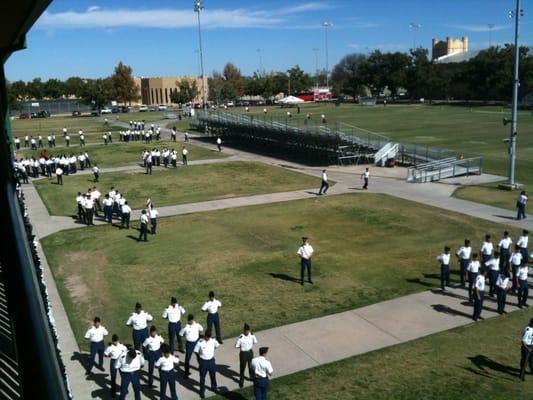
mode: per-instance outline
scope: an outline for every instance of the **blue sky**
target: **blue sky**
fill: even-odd
[[[297,63],[308,72],[315,71],[315,53],[313,49],[317,48],[319,67],[325,68],[325,37],[322,22],[327,21],[333,24],[329,31],[329,69],[346,54],[352,52],[367,53],[375,49],[386,51],[406,51],[413,46],[416,32],[416,44],[429,48],[433,37],[439,38],[468,36],[473,49],[488,47],[489,31],[487,24],[496,24],[492,30],[492,44],[511,43],[513,35],[512,22],[507,12],[514,7],[514,0],[336,0],[329,1],[266,0],[205,0],[202,13],[204,56],[206,74],[222,69],[227,61],[234,62],[246,75],[258,70],[261,57],[264,70],[286,70]],[[29,80],[35,77],[64,79],[70,76],[100,77],[110,75],[118,61],[131,65],[136,76],[167,76],[199,73],[198,40],[196,20],[192,0],[106,0],[55,0],[32,29],[27,38],[28,48],[12,55],[6,66],[7,77],[11,80]],[[526,9],[522,21],[521,44],[531,45],[533,10]],[[415,32],[408,26],[413,22],[421,25]]]

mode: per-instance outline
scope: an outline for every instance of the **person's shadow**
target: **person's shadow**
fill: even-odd
[[[267,273],[267,275],[269,275],[274,278],[282,280],[292,282],[299,283],[301,282],[300,279],[284,274],[271,273]]]
[[[468,367],[464,369],[471,372],[475,374],[487,377],[492,377],[492,371],[501,373],[506,374],[514,378],[520,378],[520,370],[517,368],[501,364],[483,355],[477,355],[473,357],[467,357],[473,363],[476,368]],[[504,379],[513,380],[508,378]]]
[[[111,399],[110,388],[110,379],[108,379],[109,375],[108,371],[101,371],[94,365],[91,373],[86,376],[87,381],[92,381],[101,388],[93,391],[90,395],[94,398],[105,399]],[[83,369],[86,369],[89,364],[89,356],[90,355],[78,352],[74,352],[70,360],[78,361]],[[118,384],[120,384],[120,380],[118,378]]]

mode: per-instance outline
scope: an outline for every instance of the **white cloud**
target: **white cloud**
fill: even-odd
[[[510,29],[514,26],[510,25],[494,25],[491,30],[488,25],[447,25],[448,27],[465,31],[472,32],[489,32],[490,30],[494,31],[498,31]]]
[[[87,8],[87,13],[88,13],[100,10],[102,8],[99,6],[91,6]]]

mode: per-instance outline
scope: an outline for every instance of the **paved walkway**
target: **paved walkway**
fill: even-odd
[[[471,308],[468,304],[465,290],[461,287],[445,291],[433,290],[407,296],[349,311],[267,330],[256,333],[261,344],[272,347],[269,355],[274,365],[276,378],[281,376],[385,347],[471,323]],[[407,184],[403,178],[401,169],[389,170],[373,168],[370,192],[384,193],[441,208],[511,225],[529,227],[531,222],[509,220],[511,212],[449,197],[455,186],[448,184]],[[108,380],[107,372],[96,373],[87,380],[80,362],[85,356],[81,355],[59,296],[44,254],[39,248],[49,292],[60,335],[60,345],[64,352],[71,355],[65,362],[76,399],[109,398],[107,390]],[[200,212],[242,206],[295,200],[314,197],[316,189],[227,199],[159,208],[161,216]],[[39,239],[53,232],[80,226],[67,217],[50,217],[44,205],[32,185],[24,185],[24,191],[32,222]],[[225,390],[237,389],[238,354],[233,346],[235,338],[229,338],[217,352],[218,376],[219,387]],[[331,167],[328,175],[338,183],[330,188],[330,195],[358,191],[360,186],[359,175],[364,167]],[[295,169],[319,177],[320,168],[311,168],[236,151],[229,150],[238,159],[251,159]],[[192,379],[184,381],[180,376],[179,399],[198,399],[198,375],[193,372]],[[485,305],[484,317],[495,317],[495,303],[490,298]],[[463,182],[495,181],[502,178],[486,176],[463,178]],[[147,388],[144,393],[144,398],[157,398],[156,391]],[[516,303],[514,296],[509,296],[509,301]],[[514,306],[509,305],[508,311],[517,310]]]

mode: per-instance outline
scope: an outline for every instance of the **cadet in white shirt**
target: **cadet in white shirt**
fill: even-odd
[[[518,270],[522,264],[524,259],[520,248],[517,243],[515,246],[515,251],[511,255],[510,261],[511,265],[512,288],[511,290],[512,294],[515,294],[518,287]]]
[[[508,231],[504,231],[504,237],[500,240],[499,244],[500,256],[500,268],[503,269],[504,273],[507,274],[509,270],[509,265],[511,246],[513,242],[510,236]]]
[[[517,204],[516,205],[518,210],[517,215],[517,220],[525,219],[526,218],[525,209],[528,199],[528,197],[526,191],[521,191],[521,192],[517,200]]]
[[[481,256],[481,260],[483,264],[487,262],[492,256],[493,250],[493,245],[491,239],[491,235],[485,235],[485,240],[482,245],[480,250]]]
[[[143,347],[147,350],[148,368],[148,386],[151,387],[153,386],[153,374],[156,361],[162,356],[161,347],[162,343],[164,343],[164,339],[159,335],[155,326],[150,326],[150,334],[148,338],[147,337],[143,343]]]
[[[251,366],[251,362],[253,358],[253,346],[258,343],[258,342],[255,336],[251,331],[249,325],[245,323],[243,329],[243,333],[237,338],[236,342],[235,347],[240,349],[239,355],[240,371],[239,387],[243,388],[244,382],[244,372],[247,366],[248,368],[250,380],[253,380],[253,370]]]
[[[104,207],[104,218],[108,223],[112,223],[113,211],[114,200],[111,198],[109,194],[106,194],[102,202]]]
[[[168,336],[169,340],[170,352],[173,353],[175,349],[174,344],[175,339],[177,338],[178,346],[178,350],[183,353],[184,351],[183,342],[182,338],[179,334],[182,328],[181,325],[181,316],[185,314],[186,310],[178,303],[176,298],[172,297],[170,301],[170,305],[164,310],[162,316],[164,319],[168,319]]]
[[[188,151],[186,147],[184,146],[183,145],[182,154],[182,162],[184,166],[188,165]]]
[[[159,368],[160,384],[160,397],[162,400],[166,399],[166,390],[167,384],[169,387],[170,394],[171,396],[171,400],[178,400],[176,392],[177,369],[179,365],[179,358],[173,355],[168,345],[164,344],[162,347],[162,351],[163,355],[156,361],[155,366]]]
[[[366,168],[361,177],[364,181],[363,189],[366,190],[368,189],[369,179],[370,174],[369,172],[369,168]]]
[[[523,382],[525,379],[525,375],[527,364],[529,364],[530,373],[533,373],[533,358],[532,354],[533,350],[533,318],[529,321],[529,325],[524,328],[522,335],[521,342],[521,346],[520,377]]]
[[[85,335],[85,339],[90,340],[90,360],[89,364],[87,368],[87,374],[90,374],[93,366],[95,362],[96,354],[98,354],[99,359],[98,368],[103,371],[103,360],[105,348],[104,340],[104,336],[108,335],[106,328],[101,325],[101,321],[99,317],[95,317],[93,326],[87,330]]]
[[[489,269],[488,273],[489,285],[489,296],[494,296],[496,286],[496,282],[500,269],[499,267],[500,263],[500,256],[499,252],[495,251],[492,258],[485,262],[485,267]]]
[[[57,178],[57,182],[59,185],[63,185],[63,170],[59,167],[58,167],[55,172]]]
[[[123,354],[116,362],[116,369],[120,370],[121,377],[120,400],[124,400],[128,392],[129,383],[131,383],[133,387],[135,400],[141,400],[141,390],[139,372],[144,365],[144,359],[141,353],[131,348],[127,353]]]
[[[133,327],[132,336],[135,350],[140,350],[143,343],[149,336],[148,332],[147,323],[153,320],[153,316],[143,310],[141,303],[136,303],[135,307],[135,311],[131,314],[126,323],[126,325]]]
[[[216,334],[216,338],[219,343],[222,344],[221,330],[220,325],[220,319],[219,315],[218,310],[222,305],[220,301],[215,297],[215,293],[211,290],[208,295],[208,300],[204,304],[201,309],[203,312],[207,312],[207,332],[212,332],[212,327],[214,324]]]
[[[211,333],[208,329],[205,334],[204,338],[199,340],[194,348],[194,352],[198,354],[199,358],[200,388],[200,397],[205,398],[205,381],[206,375],[209,371],[211,386],[211,390],[216,393],[218,392],[216,377],[215,349],[219,347],[219,342],[211,337]]]
[[[222,141],[220,137],[218,137],[216,141],[217,145],[218,151],[221,152],[221,149]]]
[[[485,288],[485,279],[486,272],[483,268],[480,273],[477,275],[474,287],[473,297],[474,301],[474,305],[473,320],[476,321],[479,319],[483,319],[481,316],[483,305],[484,296]]]
[[[256,400],[266,400],[267,396],[269,379],[273,374],[273,370],[272,366],[270,362],[266,357],[269,349],[268,347],[262,347],[258,350],[260,355],[252,360],[252,368],[254,372],[254,395]]]
[[[93,198],[92,200],[89,194],[85,196],[85,199],[83,205],[84,207],[85,219],[88,226],[93,225],[94,225],[93,219],[94,215],[94,203]]]
[[[148,217],[146,210],[142,210],[140,218],[140,234],[138,240],[139,241],[143,240],[143,237],[145,242],[147,241],[148,223],[149,220]]]
[[[474,253],[472,259],[467,268],[468,274],[468,290],[469,302],[472,303],[473,301],[473,287],[480,269],[480,263],[478,259],[478,254]]]
[[[450,251],[450,247],[446,246],[444,248],[444,253],[436,257],[437,261],[439,261],[441,265],[441,273],[440,277],[441,285],[441,289],[445,291],[445,285],[449,287],[450,265],[450,257],[451,259]]]
[[[509,276],[501,270],[496,282],[497,306],[497,311],[500,315],[506,313],[505,311],[506,297],[509,284]]]
[[[125,201],[123,207],[122,205],[121,214],[121,230],[125,226],[127,230],[128,228],[129,229],[130,220],[131,212],[132,211],[130,206],[129,206],[127,201]]]
[[[99,180],[99,175],[100,171],[97,165],[95,164],[92,169],[94,177],[94,182],[98,182]]]
[[[156,234],[157,222],[158,212],[153,203],[150,203],[149,206],[149,212],[151,228],[151,234],[154,235]]]
[[[187,324],[183,327],[179,333],[180,336],[185,337],[186,341],[185,347],[186,351],[185,362],[184,369],[185,367],[185,375],[188,376],[190,375],[189,368],[190,370],[190,360],[197,342],[199,339],[199,334],[203,331],[203,327],[198,323],[194,320],[194,316],[191,314],[189,314]]]
[[[321,195],[326,194],[329,187],[328,178],[326,170],[324,169],[322,172],[321,179],[322,177],[321,186],[319,190],[318,195]]]
[[[304,277],[305,271],[307,268],[308,278],[308,282],[312,284],[311,273],[311,258],[314,252],[313,247],[309,243],[307,237],[302,237],[302,244],[299,248],[296,254],[300,257],[301,271],[301,285],[304,285]]]
[[[520,247],[520,251],[522,252],[523,259],[527,262],[529,261],[528,246],[528,237],[529,231],[524,229],[522,234],[519,238],[516,244]]]
[[[529,288],[528,279],[528,268],[527,264],[523,260],[523,263],[518,270],[518,308],[526,307],[530,306],[527,304]]]
[[[114,398],[116,394],[117,387],[116,382],[117,371],[116,364],[119,358],[126,354],[128,350],[124,345],[120,343],[118,335],[114,334],[112,337],[112,341],[110,345],[106,349],[104,353],[105,356],[110,357],[110,367],[111,389],[111,397]]]
[[[457,250],[456,254],[460,264],[460,281],[462,286],[464,287],[467,273],[467,268],[471,260],[471,256],[472,248],[470,244],[470,240],[466,239],[465,238],[464,245]]]

